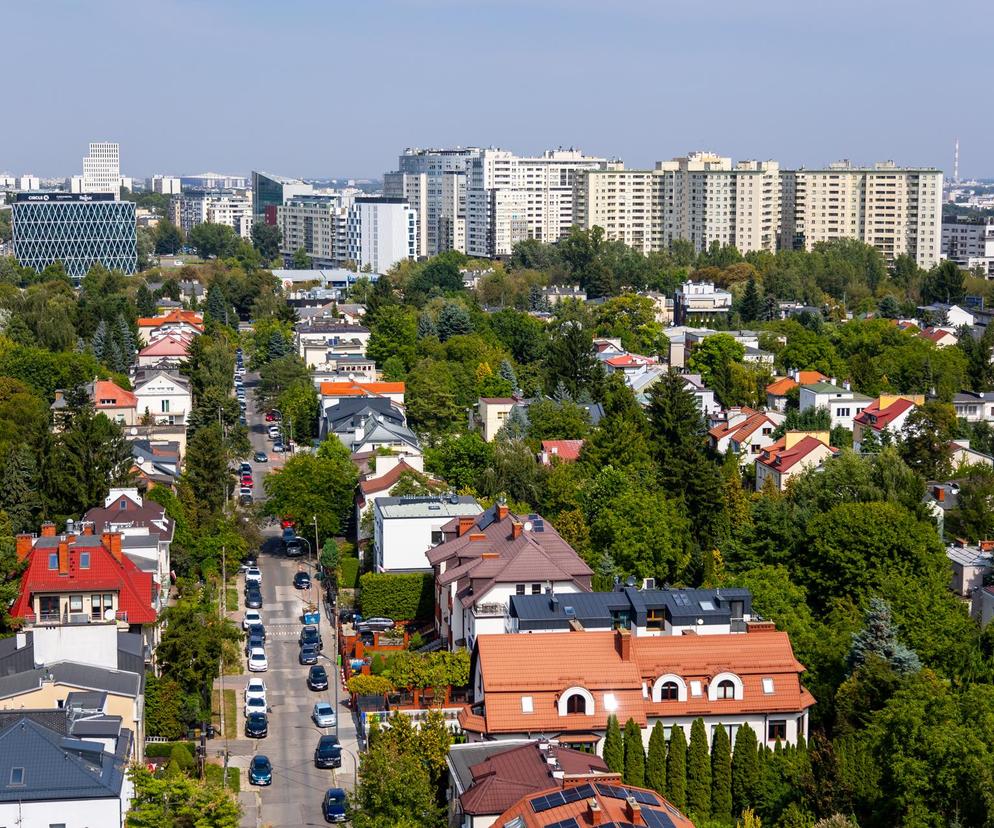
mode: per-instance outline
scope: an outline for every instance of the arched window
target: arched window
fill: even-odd
[[[716,698],[721,699],[735,699],[735,685],[730,679],[720,680],[718,684]]]
[[[660,687],[660,701],[676,701],[679,697],[679,687],[675,681],[665,681]]]
[[[566,702],[566,710],[567,714],[587,714],[587,701],[585,697],[577,692],[567,697]]]

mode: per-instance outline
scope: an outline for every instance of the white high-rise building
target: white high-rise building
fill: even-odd
[[[18,177],[17,188],[21,191],[36,191],[41,189],[41,181],[39,177],[29,174]]]
[[[119,193],[121,184],[119,143],[109,142],[90,142],[88,155],[83,158],[83,169],[82,192],[91,193]]]
[[[472,256],[492,258],[510,255],[515,244],[530,237],[550,244],[566,237],[573,223],[573,193],[576,176],[584,170],[607,169],[621,165],[603,158],[586,156],[574,149],[549,151],[538,157],[520,157],[501,149],[484,149],[468,161],[466,187],[466,252]]]
[[[465,186],[467,163],[481,152],[479,148],[456,148],[447,149],[430,149],[408,148],[399,158],[397,171],[384,174],[384,192],[387,197],[404,199],[418,213],[418,256],[432,256],[449,249],[465,250],[455,246],[453,239],[461,235],[454,227],[460,221],[465,221]]]
[[[962,268],[982,272],[985,278],[994,278],[994,218],[989,217],[981,219],[972,219],[962,218],[944,221],[942,225],[942,256],[955,262]]]
[[[355,198],[348,212],[347,225],[347,258],[355,262],[360,270],[367,268],[376,273],[383,273],[402,260],[416,258],[417,244],[417,212],[401,199],[379,198]]]
[[[188,190],[180,196],[174,197],[172,204],[174,222],[187,234],[198,224],[207,223],[221,224],[231,227],[241,238],[250,239],[253,220],[252,190]]]
[[[158,193],[165,195],[180,195],[182,190],[180,177],[160,175],[154,175],[149,181],[148,187],[151,192]]]
[[[878,249],[888,263],[901,255],[908,255],[922,268],[932,268],[941,259],[941,206],[943,173],[936,168],[904,168],[887,161],[870,167],[854,167],[847,160],[816,169],[799,169],[782,172],[783,219],[781,226],[781,247],[810,249],[819,242],[852,237]]]

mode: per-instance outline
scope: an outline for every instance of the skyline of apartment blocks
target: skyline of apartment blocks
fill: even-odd
[[[276,224],[282,231],[281,254],[290,259],[297,250],[303,249],[312,260],[312,266],[318,269],[336,268],[344,254],[346,243],[346,227],[347,213],[340,195],[326,195],[313,194],[293,196],[283,205],[276,208],[277,219]]]
[[[183,192],[180,177],[161,175],[153,175],[148,181],[147,187],[150,192],[166,195],[179,195]]]
[[[81,184],[81,191],[85,193],[109,193],[118,194],[121,186],[120,161],[120,148],[118,143],[112,142],[90,142],[88,151],[88,155],[83,158],[83,172]]]
[[[994,217],[971,219],[961,217],[957,220],[945,221],[942,225],[942,257],[953,261],[962,268],[972,270],[981,270],[986,278],[994,277]]]
[[[196,225],[207,222],[229,226],[242,238],[250,239],[253,220],[252,190],[200,190],[190,189],[178,196],[174,196],[171,203],[173,215],[172,219],[187,235]]]
[[[843,238],[854,238],[877,248],[889,263],[902,254],[912,257],[920,267],[927,269],[936,265],[941,257],[941,207],[943,172],[934,168],[900,168],[892,162],[882,162],[869,167],[855,167],[845,160],[819,169],[799,169],[782,171],[783,219],[781,226],[781,247],[787,249],[812,249],[815,243]]]
[[[418,256],[432,256],[451,248],[465,252],[465,245],[459,246],[459,240],[465,238],[465,209],[466,173],[469,160],[479,155],[481,150],[475,147],[436,149],[407,148],[399,157],[397,171],[384,173],[384,196],[405,199],[418,215]]]

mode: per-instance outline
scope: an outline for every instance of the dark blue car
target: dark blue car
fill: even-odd
[[[322,809],[325,820],[330,823],[343,823],[347,821],[347,803],[345,791],[340,788],[329,788],[324,797]]]
[[[250,784],[263,786],[272,784],[272,765],[268,757],[261,755],[257,755],[252,758],[249,770],[249,778]]]

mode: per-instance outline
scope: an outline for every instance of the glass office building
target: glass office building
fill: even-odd
[[[293,179],[257,171],[252,171],[253,223],[261,223],[276,224],[276,212],[277,208],[284,205],[290,197],[313,194],[313,186],[297,179]]]
[[[110,269],[119,269],[128,274],[134,273],[137,267],[135,203],[115,200],[114,194],[94,193],[71,194],[59,192],[47,193],[18,193],[12,206],[12,239],[15,257],[21,265],[40,271],[56,261],[61,261],[70,277],[77,279],[85,275],[93,263],[98,262]]]

